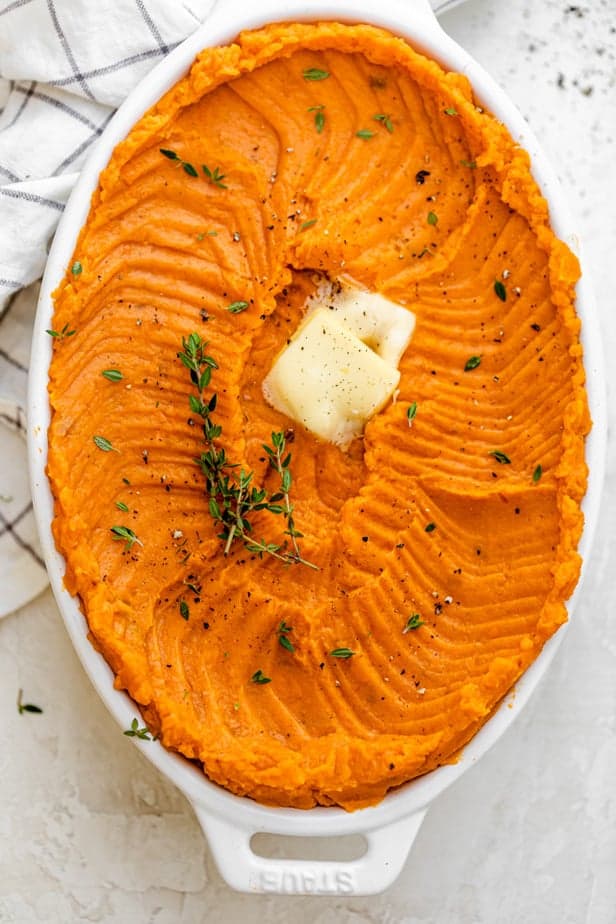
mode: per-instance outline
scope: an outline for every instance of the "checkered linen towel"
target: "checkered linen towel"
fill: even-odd
[[[201,24],[215,1],[211,0],[0,0],[0,617],[25,604],[46,586],[47,578],[39,549],[28,486],[25,451],[25,403],[31,330],[39,278],[43,271],[48,245],[84,159],[123,98],[156,63]]]

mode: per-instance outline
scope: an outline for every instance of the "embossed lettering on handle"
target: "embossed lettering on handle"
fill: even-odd
[[[294,868],[281,869],[273,864],[269,869],[262,869],[258,874],[258,880],[257,891],[266,893],[287,894],[318,895],[349,895],[357,893],[357,877],[352,869],[342,870],[322,870],[316,866],[312,867],[303,864]]]
[[[238,891],[256,893],[311,895],[369,895],[384,891],[399,875],[425,814],[425,809],[377,829],[361,832],[367,843],[367,851],[360,858],[346,861],[277,859],[265,858],[254,853],[250,845],[251,838],[257,831],[254,826],[221,818],[194,804],[195,811],[200,822],[221,875],[230,886]]]

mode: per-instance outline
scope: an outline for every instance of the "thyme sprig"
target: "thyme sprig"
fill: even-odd
[[[76,330],[69,330],[69,325],[67,322],[60,331],[58,331],[51,329],[46,330],[46,333],[53,338],[60,340],[73,336],[76,332]]]
[[[202,169],[208,181],[219,188],[224,189],[229,188],[222,182],[226,179],[226,175],[222,174],[219,167],[212,169],[202,163]]]
[[[143,547],[143,542],[139,539],[132,529],[123,525],[115,525],[110,528],[112,535],[112,539],[115,541],[124,541],[126,550],[130,551],[135,543]]]
[[[295,651],[295,647],[288,637],[288,633],[292,632],[293,630],[292,626],[287,625],[283,619],[280,624],[277,631],[278,633],[278,641],[281,646],[292,653]]]
[[[189,395],[190,409],[202,419],[202,430],[206,449],[196,461],[205,477],[209,511],[214,521],[220,523],[221,531],[218,536],[224,543],[224,556],[228,555],[234,540],[240,540],[247,551],[256,554],[260,559],[266,553],[286,564],[303,564],[315,570],[319,567],[303,558],[297,541],[303,536],[295,527],[292,504],[289,497],[292,481],[290,466],[291,453],[287,451],[284,433],[271,433],[271,445],[262,444],[270,465],[280,477],[280,488],[270,494],[265,488],[254,485],[254,472],[245,470],[228,459],[224,448],[216,443],[222,433],[221,425],[213,422],[212,415],[217,405],[217,394],[213,392],[209,398],[204,394],[210,383],[212,371],[218,367],[216,361],[206,353],[207,343],[196,333],[192,333],[182,340],[183,349],[177,356],[189,371],[191,381],[199,393]],[[251,515],[262,510],[282,516],[286,522],[285,539],[282,544],[254,538]]]
[[[17,703],[17,708],[20,715],[24,713],[43,714],[43,709],[37,705],[30,703],[23,703],[22,699],[23,693],[21,687],[18,692]]]
[[[123,731],[123,735],[130,737],[136,737],[142,740],[152,741],[156,739],[151,737],[150,731],[147,726],[139,727],[139,722],[137,718],[134,718],[129,729]]]
[[[194,166],[194,165],[189,162],[183,160],[175,151],[161,148],[159,150],[162,155],[168,159],[177,162],[177,166],[181,166],[188,175],[194,178],[198,177],[198,172]]]

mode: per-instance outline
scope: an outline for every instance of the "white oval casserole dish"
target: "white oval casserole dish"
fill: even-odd
[[[98,693],[122,728],[130,726],[136,707],[127,695],[114,689],[112,671],[87,639],[87,626],[79,605],[63,586],[64,560],[55,547],[51,532],[53,500],[45,472],[49,418],[47,379],[53,344],[44,331],[52,325],[52,293],[61,280],[90,207],[90,197],[113,150],[143,113],[187,71],[197,53],[205,46],[227,44],[243,29],[259,27],[269,22],[323,20],[372,23],[390,30],[450,69],[468,75],[477,99],[508,127],[512,135],[531,155],[534,175],[550,205],[552,228],[576,252],[579,248],[574,229],[556,181],[530,129],[510,101],[473,59],[441,30],[426,0],[260,0],[258,6],[237,0],[225,0],[218,4],[204,26],[174,51],[133,91],[104,132],[81,174],[56,233],[42,285],[33,339],[29,401],[29,456],[33,499],[44,555],[55,596],[74,647]],[[445,765],[389,794],[379,805],[349,813],[341,809],[320,807],[306,810],[267,807],[229,793],[209,781],[198,767],[154,742],[135,741],[143,753],[191,801],[224,879],[235,889],[250,892],[280,892],[304,894],[372,894],[383,890],[398,876],[430,802],[488,750],[520,712],[550,664],[565,631],[561,628],[488,722],[466,747],[457,764]],[[579,549],[584,559],[588,557],[599,505],[605,454],[605,406],[600,339],[587,282],[580,280],[577,307],[581,321],[589,404],[594,426],[585,447],[590,471],[587,495],[583,503],[585,526]],[[267,859],[252,852],[250,838],[259,832],[304,837],[363,834],[369,848],[361,859],[343,862]],[[571,615],[580,584],[567,606]]]

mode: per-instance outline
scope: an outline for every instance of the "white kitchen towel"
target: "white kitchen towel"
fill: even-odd
[[[49,243],[84,158],[125,96],[155,64],[201,24],[215,0],[0,0],[0,617],[26,603],[46,586],[47,579],[40,553],[28,487],[25,445],[25,403],[31,330],[37,287],[32,285],[42,275]]]

